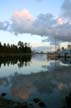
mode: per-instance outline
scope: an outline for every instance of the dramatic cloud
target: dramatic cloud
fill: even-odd
[[[36,35],[41,35],[41,36],[49,34],[48,30],[55,25],[56,21],[55,20],[51,14],[41,14],[36,18],[33,17],[28,11],[29,10],[22,10],[24,11],[15,12],[12,17],[11,22],[12,20],[11,31],[12,31],[16,34],[23,33],[30,33]]]
[[[71,41],[71,24],[65,23],[61,25],[57,25],[54,29],[53,27],[53,31],[52,34],[54,38],[58,41]]]
[[[30,14],[28,10],[24,9],[24,10],[18,12],[18,11],[14,13],[11,19],[12,22],[11,27],[11,31],[15,33],[15,34],[24,33],[31,33],[32,24],[34,20],[34,17]]]
[[[47,14],[41,14],[36,17],[32,16],[29,11],[25,9],[21,11],[18,11],[14,12],[14,13],[11,18],[11,22],[10,20],[11,23],[5,22],[0,22],[0,29],[3,30],[7,30],[12,32],[17,35],[19,34],[28,33],[32,34],[33,35],[37,35],[44,36],[48,37],[49,40],[54,42],[56,38],[57,43],[59,43],[61,41],[70,41],[71,43],[71,4],[70,0],[64,0],[64,2],[61,9],[62,9],[62,16],[58,16],[56,19],[52,14],[47,13],[49,14],[45,13]]]
[[[52,15],[50,14],[40,14],[35,20],[33,23],[33,28],[32,26],[33,30],[33,34],[41,35],[42,36],[46,36],[50,34],[51,28],[52,27],[56,24],[56,22]]]

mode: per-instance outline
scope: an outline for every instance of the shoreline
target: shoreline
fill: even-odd
[[[7,53],[6,54],[4,53],[0,53],[0,57],[13,56],[24,56],[33,55],[30,53],[25,53],[27,54],[21,53],[9,53],[11,54]]]
[[[39,108],[44,107],[42,108],[47,108],[46,103],[45,105],[45,101],[44,103],[41,99],[37,98],[33,98],[33,100],[31,101],[25,101],[25,103],[23,99],[23,102],[19,102],[7,99],[6,99],[1,96],[0,97],[0,108],[37,108],[38,107]]]

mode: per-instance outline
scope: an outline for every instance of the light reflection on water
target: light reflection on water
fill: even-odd
[[[67,91],[71,89],[71,61],[70,59],[64,60],[65,59],[57,60],[48,60],[46,55],[34,55],[32,58],[25,60],[22,57],[22,60],[15,60],[14,58],[14,62],[12,58],[12,60],[4,61],[4,63],[0,61],[1,66],[0,69],[0,93],[5,92],[8,94],[7,98],[14,96],[14,97],[18,97],[22,99],[29,99],[35,96],[38,96],[42,98],[47,102],[48,100],[48,108],[52,108],[53,105],[53,108],[57,108],[55,107],[55,103],[56,101],[56,105],[60,107],[61,101],[61,97],[63,97],[67,92]]]
[[[1,64],[0,70],[1,76],[2,77],[7,76],[14,75],[15,72],[17,72],[21,74],[27,74],[39,72],[45,69],[42,68],[42,65],[47,65],[47,61],[48,62],[46,58],[46,56],[39,56],[41,55],[36,56],[34,55],[30,60],[29,62],[28,58],[26,62],[26,60],[22,60],[18,61],[17,59],[14,63],[13,59],[5,62]]]

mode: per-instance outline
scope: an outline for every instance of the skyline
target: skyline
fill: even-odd
[[[59,43],[62,41],[67,42],[71,42],[71,20],[70,22],[71,15],[70,17],[71,9],[71,4],[70,0],[60,0],[62,1],[57,0],[51,1],[53,0],[44,0],[46,1],[40,0],[6,0],[7,1],[2,0],[0,4],[0,41],[3,43],[11,43],[18,44],[16,43],[20,40],[21,41],[30,43],[31,46],[36,47],[45,46],[49,46],[49,43],[54,44],[55,42],[55,37],[58,44]],[[44,40],[48,40],[44,42],[41,41]]]

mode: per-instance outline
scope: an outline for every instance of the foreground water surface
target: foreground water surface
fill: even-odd
[[[71,59],[62,59],[64,58],[57,60],[49,60],[46,54],[38,54],[31,56],[32,55],[21,57],[4,57],[0,57],[0,95],[3,92],[7,93],[6,99],[7,98],[18,100],[22,100],[22,99],[26,100],[30,100],[34,97],[39,97],[43,99],[46,103],[48,107],[49,108],[61,108],[61,107],[64,102],[64,98],[66,94],[67,96],[68,91],[71,90]]]

